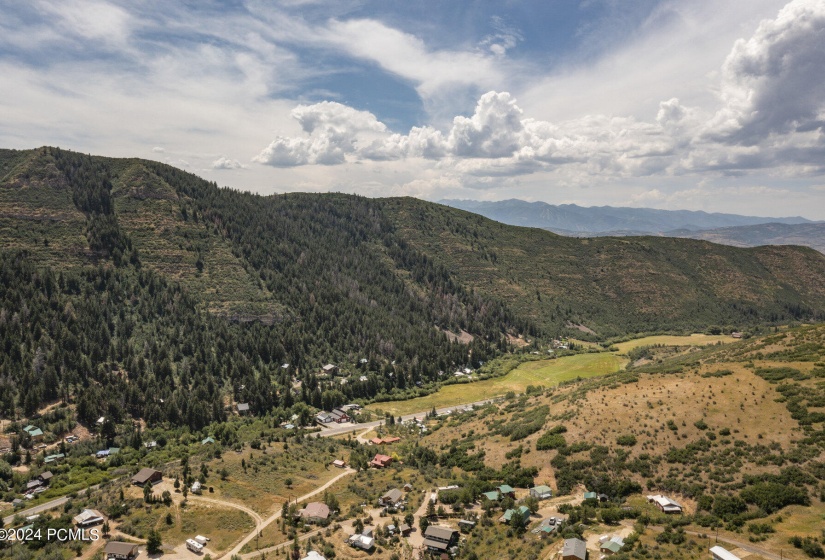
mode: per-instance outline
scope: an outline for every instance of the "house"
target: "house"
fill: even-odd
[[[374,548],[374,538],[367,536],[363,534],[356,534],[358,535],[353,535],[348,539],[347,543],[351,546],[355,548],[359,548],[365,551],[373,550],[371,549]]]
[[[134,560],[138,554],[138,544],[115,541],[109,541],[104,548],[104,554],[107,559],[114,560]]]
[[[95,525],[102,524],[105,520],[99,511],[88,509],[84,509],[81,513],[74,517],[73,520],[76,526],[82,528],[90,527]]]
[[[23,429],[30,437],[33,442],[39,442],[43,440],[44,436],[43,431],[39,428],[33,425],[29,425],[23,428]]]
[[[131,482],[135,485],[139,486],[143,486],[148,483],[153,484],[162,480],[162,472],[151,468],[144,468],[131,478]]]
[[[325,364],[321,369],[323,373],[329,376],[333,376],[338,374],[339,372],[339,367],[333,364]]]
[[[404,492],[410,492],[413,490],[413,486],[409,483],[405,483],[403,487]]]
[[[309,551],[308,551],[306,556],[300,559],[302,560],[326,560],[326,558],[317,552],[315,551],[311,550]]]
[[[412,530],[412,527],[411,527],[405,523],[401,523],[399,527],[399,532],[400,532],[402,536],[409,536]]]
[[[622,537],[615,536],[600,543],[600,550],[603,554],[608,556],[620,552],[624,545],[624,541]]]
[[[339,408],[335,408],[330,414],[334,422],[338,423],[342,423],[350,421],[351,419],[347,412]]]
[[[376,468],[384,468],[388,466],[392,463],[392,457],[386,455],[380,454],[376,454],[372,461],[370,462],[370,466]]]
[[[715,560],[740,560],[740,557],[729,551],[717,545],[710,549],[711,557]]]
[[[337,468],[344,468],[346,467],[346,463],[345,461],[341,459],[337,459],[332,462],[332,466],[336,467]]]
[[[38,474],[38,478],[43,484],[48,485],[53,477],[53,475],[51,471],[45,471],[39,475]]]
[[[461,519],[458,523],[459,529],[463,532],[469,532],[475,527],[476,523],[475,521]]]
[[[494,490],[495,491],[484,492],[482,495],[488,500],[492,502],[497,502],[501,499],[500,498],[499,492]]]
[[[48,464],[58,462],[65,458],[65,454],[61,453],[50,455],[44,458],[44,463]]]
[[[320,423],[329,423],[334,421],[334,418],[330,412],[320,411],[316,416],[316,421]]]
[[[212,436],[209,436],[207,437],[201,441],[201,445],[203,445],[212,444],[216,442]]]
[[[498,487],[498,489],[502,496],[508,496],[515,499],[515,489],[510,486],[506,484],[502,484],[502,485]]]
[[[327,521],[330,515],[330,510],[328,506],[321,502],[311,502],[298,512],[298,517],[310,523],[321,523]]]
[[[238,414],[241,415],[246,415],[250,413],[250,408],[248,403],[238,403],[236,406]]]
[[[395,443],[402,440],[401,439],[400,437],[390,436],[392,437],[389,437],[383,438],[382,443],[385,444],[390,444]]]
[[[654,503],[659,507],[661,511],[667,514],[678,514],[682,513],[682,506],[676,502],[662,495],[650,495],[646,497],[649,503]]]
[[[569,539],[565,539],[562,550],[562,560],[586,560],[587,555],[586,542],[576,538]]]
[[[598,500],[598,494],[595,492],[585,492],[583,498],[585,500]]]
[[[403,500],[403,493],[398,488],[393,488],[385,493],[384,495],[379,498],[379,504],[385,506],[394,506]]]
[[[28,493],[33,490],[40,487],[42,484],[42,480],[41,482],[38,478],[33,480],[29,481],[26,486],[26,490],[25,493]]]
[[[551,488],[545,485],[540,485],[533,488],[532,487],[529,491],[530,496],[539,499],[547,499],[552,498],[552,492]]]
[[[424,533],[424,539],[423,544],[430,552],[443,553],[447,552],[450,548],[456,544],[458,540],[459,532],[456,530],[441,526],[435,525],[429,525]]]
[[[512,517],[519,514],[522,518],[523,522],[527,522],[529,519],[531,514],[530,509],[523,505],[515,509],[510,509],[506,510],[504,514],[499,518],[499,521],[505,523],[509,523],[512,521]]]

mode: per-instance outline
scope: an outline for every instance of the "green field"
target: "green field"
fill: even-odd
[[[522,394],[528,385],[539,385],[550,386],[579,377],[584,378],[594,377],[619,371],[627,362],[623,355],[634,348],[652,345],[683,346],[698,346],[712,344],[719,342],[727,343],[737,340],[727,335],[692,334],[688,336],[666,335],[650,336],[615,344],[619,352],[581,354],[554,359],[531,361],[523,363],[505,375],[473,383],[450,385],[445,386],[436,393],[423,397],[408,400],[371,404],[367,408],[392,413],[397,416],[430,410],[434,407],[438,409],[480,401],[485,399],[504,395],[510,391]]]
[[[502,396],[511,391],[522,394],[528,385],[543,385],[547,387],[579,377],[586,378],[598,376],[619,371],[625,361],[612,353],[593,353],[569,356],[556,359],[525,362],[506,375],[473,383],[448,385],[432,395],[408,400],[373,404],[366,408],[391,412],[395,415],[404,415],[428,410],[434,407],[441,408],[474,402],[497,396]]]
[[[618,354],[625,354],[632,349],[644,346],[658,345],[673,346],[700,346],[714,344],[718,342],[727,343],[733,342],[737,340],[728,335],[709,335],[697,333],[688,336],[664,335],[650,336],[619,343],[612,345],[618,348]]]

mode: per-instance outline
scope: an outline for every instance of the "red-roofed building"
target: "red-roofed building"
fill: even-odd
[[[377,468],[384,468],[392,463],[392,457],[386,455],[380,454],[376,454],[373,460],[370,462],[370,466]]]

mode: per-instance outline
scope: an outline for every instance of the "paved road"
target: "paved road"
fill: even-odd
[[[33,507],[15,512],[15,514],[3,518],[4,525],[9,526],[13,521],[15,516],[19,515],[23,517],[26,517],[37,514],[60,507],[70,500],[68,497],[61,497],[41,504]]]

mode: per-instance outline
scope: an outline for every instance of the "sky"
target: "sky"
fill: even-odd
[[[100,155],[154,159],[179,167],[223,186],[262,193],[337,191],[372,196],[412,196],[435,201],[446,198],[485,200],[519,199],[544,202],[699,210],[766,216],[798,216],[825,221],[825,0],[418,0],[414,2],[342,0],[40,1],[0,0],[0,148],[26,149],[49,145]]]

